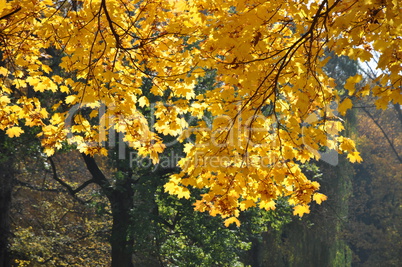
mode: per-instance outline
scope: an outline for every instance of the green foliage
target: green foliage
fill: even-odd
[[[159,260],[168,266],[235,266],[239,264],[239,252],[246,249],[249,245],[239,235],[240,229],[229,229],[225,227],[221,218],[213,217],[203,213],[196,212],[192,206],[193,199],[178,199],[164,192],[163,187],[166,177],[158,173],[149,172],[147,176],[140,178],[134,187],[135,191],[134,207],[131,213],[132,223],[131,228],[132,234],[135,238],[134,254],[141,258],[143,264]]]

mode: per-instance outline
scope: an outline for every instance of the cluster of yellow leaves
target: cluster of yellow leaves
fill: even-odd
[[[18,137],[24,132],[21,127],[18,127],[20,120],[24,120],[25,125],[32,127],[33,126],[39,126],[44,125],[42,120],[48,117],[48,113],[46,109],[41,107],[40,101],[36,98],[30,98],[22,97],[12,104],[10,97],[6,95],[0,95],[0,130],[6,130],[7,135],[11,137]]]
[[[328,43],[328,47],[340,55],[346,55],[353,59],[358,59],[362,61],[368,61],[373,58],[374,53],[379,53],[378,68],[382,70],[382,74],[377,77],[374,82],[376,85],[372,90],[373,95],[379,98],[376,103],[377,108],[386,109],[389,103],[402,104],[402,96],[401,92],[402,80],[400,74],[402,70],[401,59],[402,52],[401,45],[402,28],[401,3],[397,0],[366,0],[362,1],[342,1],[334,10],[334,12],[340,12],[338,16],[332,16],[330,24],[333,36],[339,36],[336,38],[332,38]],[[354,83],[361,81],[361,76],[358,75],[349,79],[346,86],[350,93],[354,93]],[[367,90],[363,93],[367,94]]]
[[[6,129],[10,137],[17,136],[22,132],[17,125],[29,115],[36,114],[40,106],[39,102],[35,110],[28,110],[28,104],[35,99],[18,100],[22,109],[27,110],[25,116],[15,108],[16,104],[5,100],[21,93],[28,95],[29,88],[36,92],[55,92],[55,97],[65,101],[47,105],[54,115],[50,118],[36,116],[35,124],[25,123],[29,126],[42,126],[41,138],[46,154],[51,155],[66,141],[76,145],[81,152],[106,154],[106,150],[103,146],[108,137],[109,132],[113,130],[124,134],[124,140],[143,155],[150,155],[155,163],[163,146],[155,133],[151,132],[144,115],[135,110],[137,105],[143,107],[150,103],[142,94],[141,86],[144,78],[154,79],[155,88],[151,90],[155,95],[161,95],[168,87],[176,84],[188,88],[180,79],[185,78],[190,85],[194,81],[185,75],[193,65],[180,59],[174,60],[174,55],[183,49],[183,40],[164,30],[165,21],[175,15],[161,10],[169,8],[162,3],[147,3],[140,1],[81,1],[76,11],[72,9],[71,3],[66,2],[56,3],[52,1],[11,1],[2,7],[0,16],[6,16],[0,21],[1,35],[5,41],[2,56],[4,67],[1,67],[3,104],[10,107],[2,109],[5,119],[1,119],[2,129]],[[60,65],[64,78],[59,75],[47,75],[53,71],[49,64],[52,56],[45,52],[51,47],[63,54]],[[94,109],[90,116],[99,120],[91,120],[81,115],[85,109]],[[192,94],[186,90],[177,94],[187,97]],[[158,77],[166,77],[179,73],[173,80]],[[100,111],[106,105],[106,111]]]
[[[42,145],[50,155],[66,141],[75,144],[82,153],[107,153],[103,146],[113,129],[125,135],[124,139],[143,156],[150,155],[154,163],[165,147],[157,133],[176,136],[183,142],[190,136],[195,136],[194,144],[186,144],[186,157],[180,161],[181,173],[174,176],[166,186],[167,191],[180,197],[189,197],[188,186],[209,189],[196,204],[196,209],[229,218],[226,223],[236,222],[240,211],[256,205],[265,209],[274,209],[276,198],[287,197],[299,215],[309,212],[308,204],[313,200],[320,204],[326,197],[317,193],[319,186],[304,175],[300,164],[321,157],[320,149],[324,147],[343,153],[353,162],[361,161],[353,141],[340,135],[343,127],[336,113],[343,115],[353,106],[351,99],[340,100],[333,81],[323,71],[326,50],[364,61],[370,60],[374,51],[380,52],[379,66],[384,72],[376,80],[372,91],[378,107],[385,108],[390,101],[401,104],[401,47],[402,23],[400,2],[396,0],[337,0],[293,1],[233,0],[221,1],[163,0],[147,1],[111,0],[79,1],[76,8],[66,1],[60,3],[47,0],[2,1],[0,28],[2,46],[1,89],[1,128],[13,137],[22,133],[18,123],[42,127]],[[217,73],[217,87],[204,93],[194,91],[195,81],[207,69],[215,69]],[[29,87],[38,94],[43,92],[53,94],[59,101],[55,106],[47,105],[48,112],[55,113],[50,118],[35,98],[19,97]],[[45,50],[50,48],[60,50],[62,74],[53,74]],[[363,77],[357,76],[348,79],[345,87],[352,96]],[[150,123],[141,111],[145,108],[156,108]],[[190,128],[184,118],[185,114],[197,118]],[[151,88],[143,92],[144,79],[151,82]],[[149,93],[159,100],[157,104],[150,103]],[[83,115],[87,109],[91,110],[89,117]],[[36,119],[27,120],[34,115]]]

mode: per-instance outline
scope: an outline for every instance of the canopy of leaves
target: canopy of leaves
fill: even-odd
[[[402,22],[400,1],[394,0],[359,0],[273,1],[251,0],[221,1],[163,0],[147,1],[113,0],[72,1],[30,0],[8,1],[0,0],[0,80],[0,128],[11,137],[19,137],[23,132],[22,126],[38,127],[45,153],[51,155],[66,144],[75,145],[79,151],[88,154],[107,154],[104,145],[112,131],[123,132],[125,141],[142,156],[149,156],[155,163],[165,146],[160,135],[171,135],[183,142],[186,155],[179,163],[182,173],[173,175],[165,187],[167,192],[188,198],[190,193],[188,187],[207,188],[206,192],[196,203],[196,209],[227,218],[227,223],[238,223],[239,212],[254,206],[274,210],[277,198],[286,197],[298,215],[310,212],[308,204],[313,200],[319,203],[326,197],[316,193],[320,184],[308,179],[301,169],[301,164],[321,157],[320,150],[324,148],[347,154],[350,161],[361,161],[353,141],[341,135],[342,123],[338,118],[336,103],[340,101],[335,82],[324,73],[326,51],[367,62],[375,51],[381,54],[377,66],[385,72],[375,79],[374,86],[361,89],[356,96],[373,95],[379,108],[386,108],[390,102],[401,104],[401,48]],[[194,90],[196,82],[210,69],[216,70],[216,83],[213,90]],[[339,112],[342,116],[354,104],[348,97],[339,104]],[[354,75],[345,85],[350,93],[362,77]],[[151,84],[152,104],[142,88],[145,79]],[[152,108],[153,114],[150,123],[142,112],[142,108]],[[62,58],[56,65],[50,59],[55,51]],[[51,95],[50,101],[43,98],[44,94]]]

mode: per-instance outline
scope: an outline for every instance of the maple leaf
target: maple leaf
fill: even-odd
[[[363,159],[361,157],[359,152],[355,151],[348,153],[347,158],[348,158],[350,162],[354,163],[357,162],[359,163],[363,161]]]
[[[240,221],[235,217],[231,217],[227,219],[225,219],[224,224],[227,228],[230,224],[234,223],[238,226],[236,227],[240,227]]]
[[[7,104],[11,102],[9,97],[4,95],[0,97],[0,104],[5,105],[3,104]]]
[[[270,210],[274,210],[276,206],[276,203],[273,201],[261,201],[259,205],[260,208],[263,209]]]
[[[6,68],[2,67],[0,67],[0,75],[5,76],[3,77],[7,76],[7,75],[9,72]]]
[[[310,212],[309,206],[305,205],[298,205],[293,208],[293,215],[299,215],[301,217],[305,214],[309,214]]]
[[[389,99],[385,98],[386,97],[382,97],[378,99],[375,102],[376,107],[379,109],[383,109],[383,110],[387,109],[387,108],[389,104]]]
[[[346,111],[352,108],[353,104],[351,100],[352,99],[347,98],[343,100],[341,104],[339,104],[338,109],[339,113],[342,115],[346,115]]]
[[[8,8],[10,4],[6,2],[8,1],[6,0],[0,0],[0,15],[3,15],[3,11],[5,14],[4,10]]]
[[[243,201],[240,204],[240,208],[241,210],[245,210],[256,205],[255,201],[248,199]]]
[[[48,157],[52,156],[54,154],[55,150],[54,148],[45,147],[44,152]]]
[[[317,204],[321,204],[323,201],[327,200],[327,196],[324,195],[320,193],[316,193],[313,195],[313,199]]]
[[[344,87],[348,90],[350,96],[352,96],[354,93],[356,89],[356,85],[363,79],[362,75],[358,74],[357,75],[349,77],[346,81],[346,83]]]
[[[11,127],[6,130],[6,133],[9,137],[13,138],[14,137],[18,137],[23,133],[25,132],[20,128],[22,127]]]
[[[150,106],[149,105],[149,101],[145,96],[141,96],[138,101],[140,107]]]
[[[65,100],[66,104],[71,104],[75,102],[77,98],[77,96],[75,95],[70,95],[66,97]]]

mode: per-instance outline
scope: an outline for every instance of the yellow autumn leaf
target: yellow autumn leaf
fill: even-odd
[[[276,204],[275,202],[271,200],[272,201],[260,201],[259,206],[261,209],[270,210],[274,210],[276,208]]]
[[[181,186],[180,188],[179,186],[179,190],[178,188],[175,193],[179,199],[182,198],[189,199],[190,197],[190,193],[189,189]]]
[[[187,154],[189,154],[193,148],[195,146],[191,143],[187,143],[183,145],[185,146],[184,147],[183,152]]]
[[[317,204],[321,204],[323,201],[327,200],[327,196],[323,194],[319,193],[314,193],[313,198],[313,199]]]
[[[4,76],[8,76],[7,75],[9,72],[6,68],[2,67],[0,67],[0,75]],[[1,9],[0,12],[1,14]]]
[[[44,152],[46,155],[50,157],[51,156],[54,154],[55,150],[54,148],[45,147]]]
[[[297,215],[301,217],[305,214],[309,214],[310,212],[309,206],[305,205],[298,205],[293,208],[293,215]]]
[[[65,98],[65,103],[67,104],[71,104],[75,102],[77,98],[77,96],[75,95],[70,95]]]
[[[355,148],[355,142],[349,138],[342,138],[338,141],[340,141],[340,146],[339,146],[342,151],[348,151],[350,152],[354,150]]]
[[[0,97],[0,104],[2,104],[2,105],[10,103],[10,98],[7,96],[4,95]]]
[[[344,116],[345,115],[346,115],[347,110],[351,109],[353,105],[353,104],[350,98],[347,98],[343,100],[341,104],[339,104],[338,109],[339,113]]]
[[[362,75],[358,74],[357,75],[349,77],[346,81],[344,88],[348,90],[348,94],[351,96],[353,95],[356,89],[356,85],[363,79]]]
[[[139,106],[142,107],[149,106],[149,101],[147,97],[143,96],[141,96],[138,100]]]
[[[240,210],[245,210],[256,205],[255,201],[248,199],[245,200],[240,203]]]
[[[7,1],[5,0],[0,0],[0,16],[3,15],[3,13],[2,15],[4,9],[7,8]]]
[[[361,157],[359,152],[356,151],[348,153],[347,158],[348,158],[350,162],[354,163],[357,162],[359,163],[363,161],[363,159]]]
[[[389,104],[389,99],[386,97],[382,97],[378,99],[375,102],[376,107],[379,109],[387,110],[386,109],[388,108]]]
[[[16,137],[18,137],[23,133],[25,132],[20,128],[22,127],[18,127],[16,126],[14,127],[9,128],[6,130],[6,134],[11,138]]]
[[[235,217],[231,217],[229,218],[224,221],[224,225],[227,227],[233,223],[235,223],[237,227],[241,227],[239,226],[241,225],[239,220]]]
[[[95,110],[92,110],[90,114],[89,113],[90,118],[96,118],[94,117],[98,116],[99,113],[98,110],[94,109]]]
[[[64,85],[60,86],[60,91],[64,93],[70,93],[70,89],[66,86],[62,86]]]
[[[34,87],[36,86],[40,83],[40,79],[39,77],[35,77],[29,76],[31,77],[27,77],[26,82],[30,84],[30,85]]]

